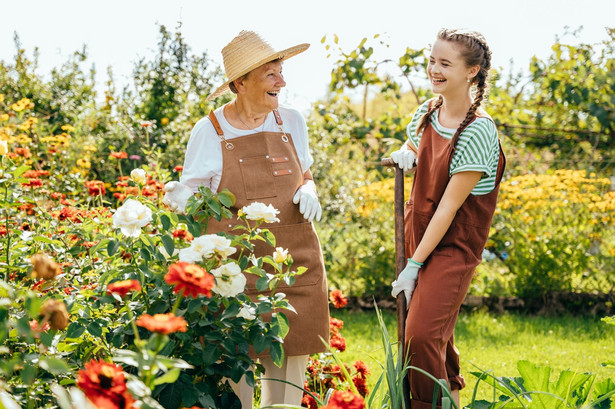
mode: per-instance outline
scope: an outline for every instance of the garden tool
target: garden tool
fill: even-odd
[[[382,166],[391,167],[395,167],[394,198],[395,230],[395,260],[396,280],[406,265],[404,221],[404,171],[390,158],[384,158],[380,161]],[[398,294],[396,299],[397,319],[397,335],[399,348],[399,352],[406,362],[406,351],[404,350],[405,340],[405,325],[407,312],[406,298],[403,291]],[[410,409],[410,392],[408,378],[404,376],[403,385],[404,400],[406,409]],[[409,172],[415,172],[413,167]]]

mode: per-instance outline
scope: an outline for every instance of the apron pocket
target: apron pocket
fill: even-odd
[[[276,190],[275,179],[272,174],[271,163],[267,156],[257,156],[255,157],[243,158],[239,160],[243,183],[246,199],[251,200],[275,197],[277,194]]]

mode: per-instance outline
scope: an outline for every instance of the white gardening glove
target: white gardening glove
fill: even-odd
[[[418,272],[421,267],[422,263],[417,263],[408,258],[408,262],[406,266],[400,273],[396,280],[392,281],[392,288],[391,295],[396,298],[400,292],[403,291],[406,299],[406,306],[409,306],[411,297],[415,287],[418,276]]]
[[[188,200],[193,194],[192,190],[187,186],[178,181],[172,181],[165,184],[164,188],[165,194],[163,198],[162,202],[169,207],[171,211],[181,214],[185,214],[185,210]]]
[[[299,210],[306,220],[311,221],[315,220],[320,221],[322,214],[322,209],[317,196],[314,182],[311,180],[307,180],[307,182],[298,188],[293,198],[293,204],[299,204]]]
[[[404,145],[398,150],[391,153],[391,157],[395,163],[399,165],[399,166],[403,171],[407,171],[413,167],[418,161],[417,157],[414,151],[410,150],[404,142]]]

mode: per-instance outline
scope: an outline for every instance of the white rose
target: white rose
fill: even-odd
[[[243,305],[243,306],[237,315],[239,317],[241,317],[247,320],[254,320],[256,317],[256,308],[247,305]]]
[[[146,226],[152,219],[152,213],[149,208],[138,201],[133,199],[127,199],[120,208],[118,208],[112,217],[114,227],[119,227],[124,235],[131,237],[139,237],[142,227]]]
[[[246,218],[250,220],[263,220],[268,223],[279,222],[280,220],[276,216],[279,212],[279,210],[275,209],[271,204],[267,205],[259,202],[254,202],[249,205],[242,208],[242,212],[246,214]]]
[[[231,240],[225,237],[213,234],[211,235],[211,240],[214,246],[214,252],[221,256],[225,259],[229,256],[235,253],[237,250],[236,248],[231,246]]]
[[[288,249],[284,249],[281,247],[276,247],[276,249],[273,254],[273,258],[276,263],[284,263],[287,259],[289,254],[288,253]]]
[[[180,261],[184,261],[194,263],[199,262],[206,258],[210,257],[214,252],[215,248],[215,244],[212,240],[212,235],[205,235],[194,238],[192,241],[190,247],[180,250],[179,257]]]
[[[146,171],[140,168],[135,168],[137,169],[132,170],[130,174],[131,179],[135,182],[138,183],[142,183],[144,182],[146,178]]]
[[[0,155],[4,155],[8,153],[8,141],[4,140],[0,140]]]
[[[213,289],[214,292],[224,297],[232,297],[244,291],[246,283],[246,277],[242,274],[241,269],[238,264],[231,262],[226,264],[225,264],[218,268],[211,271],[211,273],[215,278],[216,284]]]

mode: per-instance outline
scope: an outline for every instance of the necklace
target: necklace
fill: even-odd
[[[237,117],[244,126],[249,130],[256,131],[256,129],[259,127],[252,128],[243,121],[240,115],[237,107],[236,102],[233,104],[236,112]],[[266,116],[261,126],[261,133],[264,129],[265,124],[266,120]]]

